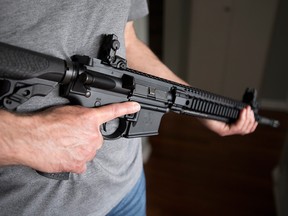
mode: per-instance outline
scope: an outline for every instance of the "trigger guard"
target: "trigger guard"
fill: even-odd
[[[119,120],[119,124],[117,129],[111,134],[106,135],[102,134],[102,135],[105,141],[106,140],[117,139],[121,137],[122,137],[122,136],[126,130],[127,126],[127,121],[123,118],[118,118]]]

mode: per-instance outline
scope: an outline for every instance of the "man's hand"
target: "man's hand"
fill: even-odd
[[[250,106],[248,106],[241,111],[239,119],[233,124],[228,124],[218,121],[213,120],[201,119],[200,120],[207,128],[220,135],[221,136],[235,135],[236,134],[245,135],[254,132],[258,124],[255,120],[253,111]]]
[[[133,102],[125,102],[127,103],[113,104],[97,108],[86,108],[78,106],[70,106],[56,107],[31,115],[20,115],[14,114],[1,110],[0,113],[1,117],[0,128],[0,144],[1,148],[0,159],[0,165],[10,165],[15,164],[28,166],[40,171],[47,172],[68,172],[81,173],[86,170],[86,163],[94,158],[98,149],[102,147],[103,138],[100,132],[100,125],[106,122],[126,114],[134,113],[140,110],[140,104]]]

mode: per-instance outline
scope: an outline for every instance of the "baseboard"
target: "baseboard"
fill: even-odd
[[[278,111],[283,111],[288,112],[288,102],[272,100],[264,99],[260,101],[261,107],[262,109],[266,109]]]

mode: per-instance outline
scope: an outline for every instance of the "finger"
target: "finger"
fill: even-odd
[[[250,133],[254,132],[256,129],[258,125],[258,122],[256,121],[254,121],[253,125],[250,130]]]
[[[239,118],[237,122],[233,125],[232,124],[231,130],[231,134],[239,134],[244,135],[250,132],[251,128],[250,127],[251,122],[253,122],[250,112],[251,112],[251,108],[249,106],[241,110]]]
[[[75,171],[72,170],[71,172],[74,172],[80,174],[85,172],[87,169],[87,164],[86,163],[82,165],[79,165],[79,167],[77,167]]]
[[[252,129],[254,126],[255,120],[254,113],[250,106],[246,107],[248,108],[245,108],[247,112],[246,113],[246,117],[245,122],[242,129],[242,134],[244,135],[250,133],[251,133]]]
[[[247,109],[242,109],[240,113],[239,118],[236,122],[236,123],[232,125],[231,129],[233,132],[234,133],[241,133],[243,129],[244,126],[245,128],[245,122],[247,113]]]
[[[97,120],[99,124],[102,124],[118,117],[128,114],[130,114],[138,112],[140,109],[141,108],[139,103],[133,102],[124,102],[126,103],[122,103],[112,104],[108,105],[97,108]]]
[[[248,110],[247,121],[246,119],[247,123],[246,130],[245,129],[246,134],[251,133],[254,131],[255,131],[256,128],[258,124],[257,123],[255,120],[255,116],[253,111],[250,106],[249,108],[248,106]]]
[[[249,133],[251,133],[251,132],[255,126],[256,121],[255,118],[254,112],[250,107],[250,114],[249,121],[250,119],[249,128]]]
[[[246,134],[250,132],[252,125],[253,127],[254,119],[254,115],[252,111],[250,106],[249,106],[245,108],[246,110],[246,115],[245,122],[242,129],[242,134]]]

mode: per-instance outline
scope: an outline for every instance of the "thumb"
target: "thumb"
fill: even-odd
[[[102,124],[118,117],[128,114],[130,114],[138,112],[141,108],[140,104],[136,102],[126,102],[122,103],[117,103],[104,106],[97,108],[97,119],[99,124]]]

